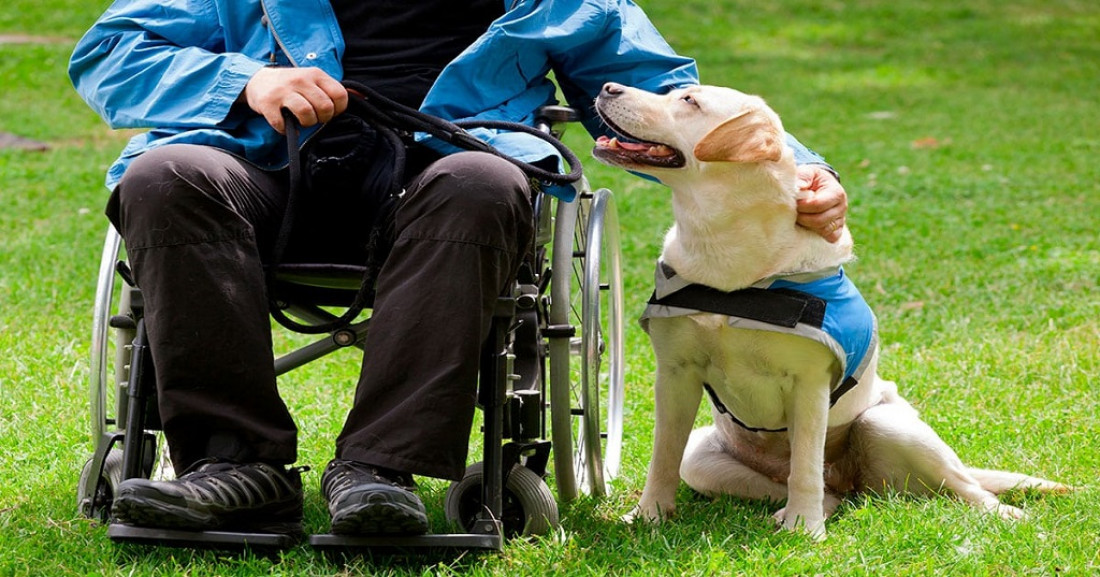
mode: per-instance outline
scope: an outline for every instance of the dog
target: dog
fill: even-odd
[[[761,98],[724,87],[694,86],[659,95],[609,82],[594,102],[600,119],[618,136],[598,138],[592,155],[602,163],[654,177],[671,189],[674,224],[666,235],[657,270],[657,287],[643,320],[656,356],[654,451],[642,495],[627,519],[661,520],[673,513],[680,478],[699,493],[786,502],[773,516],[782,528],[824,539],[826,518],[835,511],[846,493],[885,490],[925,495],[947,490],[976,507],[1008,519],[1022,518],[1023,510],[1000,501],[996,495],[1015,488],[1059,493],[1071,490],[1067,485],[1027,475],[968,467],[899,394],[895,383],[878,377],[877,321],[842,267],[853,258],[853,240],[846,226],[836,243],[796,224],[796,201],[807,191],[799,191],[794,157],[778,115]],[[711,400],[714,425],[691,431],[705,391]]]

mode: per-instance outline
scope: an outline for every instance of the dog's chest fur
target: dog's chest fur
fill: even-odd
[[[751,427],[779,430],[788,426],[788,400],[800,383],[829,381],[838,377],[840,367],[833,353],[823,345],[800,336],[750,329],[731,327],[727,316],[713,313],[700,313],[687,316],[656,318],[650,319],[650,333],[658,362],[673,371],[687,373],[691,381],[709,385],[727,409]]]

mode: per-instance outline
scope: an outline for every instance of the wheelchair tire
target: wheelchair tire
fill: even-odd
[[[500,519],[505,537],[509,538],[521,535],[546,535],[559,525],[558,507],[552,492],[540,476],[528,468],[516,464],[508,474],[503,491],[503,505]],[[461,480],[451,484],[445,495],[445,517],[466,531],[474,533],[478,514],[483,510],[482,486],[485,468],[481,461],[469,466]]]
[[[123,453],[121,449],[113,448],[106,455],[102,472],[94,490],[90,492],[85,489],[93,467],[93,459],[89,459],[85,464],[81,473],[78,486],[78,512],[85,517],[103,522],[109,521],[114,495],[118,485],[122,482],[123,459]]]
[[[551,327],[572,326],[576,334],[568,338],[551,338],[549,343],[551,428],[556,482],[560,499],[568,503],[581,492],[599,497],[607,494],[607,482],[618,475],[622,448],[624,386],[623,309],[621,261],[617,218],[612,193],[606,188],[582,195],[573,203],[558,203],[552,257],[551,300],[548,323]]]

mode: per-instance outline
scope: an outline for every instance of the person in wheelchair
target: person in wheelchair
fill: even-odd
[[[300,533],[303,491],[296,456],[297,428],[276,387],[264,265],[271,263],[289,193],[284,109],[303,127],[302,141],[326,136],[320,127],[341,117],[350,101],[345,79],[368,85],[395,101],[449,119],[482,118],[530,123],[538,106],[555,102],[555,80],[592,135],[603,134],[588,105],[609,80],[658,92],[699,82],[695,62],[674,52],[639,8],[628,0],[303,1],[247,0],[116,0],[75,47],[68,72],[79,93],[112,127],[152,129],[135,136],[107,173],[107,216],[123,237],[134,280],[144,295],[146,325],[155,371],[160,417],[177,477],[166,482],[137,478],[120,483],[112,506],[117,522],[150,528]],[[463,475],[476,399],[478,356],[498,294],[510,283],[532,236],[532,184],[515,165],[485,152],[458,152],[430,139],[409,146],[401,194],[386,218],[388,252],[378,274],[367,351],[352,405],[321,480],[334,534],[419,534],[429,529],[425,508],[413,491],[413,475],[458,479]],[[375,216],[359,195],[363,183],[347,183],[350,191],[309,190],[283,261],[363,263],[369,256],[365,231]],[[846,194],[825,161],[792,139],[806,181],[818,194],[801,207],[803,225],[832,237],[847,210]],[[521,134],[482,129],[478,135],[517,159],[559,163],[543,141]]]

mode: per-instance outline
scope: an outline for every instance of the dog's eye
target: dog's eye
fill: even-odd
[[[683,96],[682,95],[681,100],[690,105],[698,107],[698,102],[689,94],[687,94]]]

